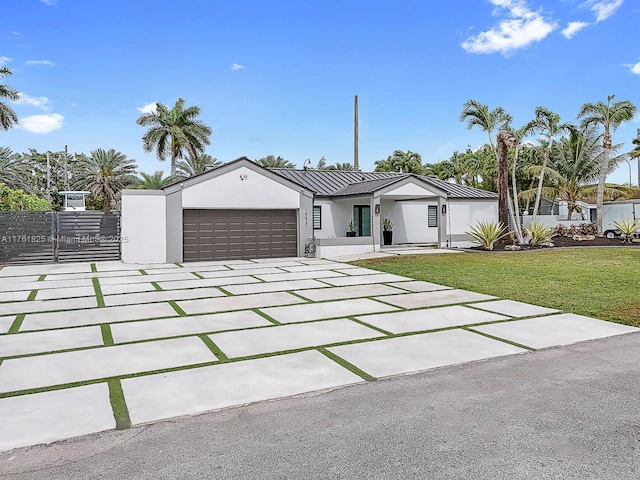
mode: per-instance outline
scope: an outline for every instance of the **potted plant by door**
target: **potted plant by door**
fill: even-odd
[[[386,245],[391,245],[392,243],[393,231],[393,224],[390,219],[386,218],[383,221],[383,244]]]
[[[348,231],[346,232],[346,236],[349,237],[355,237],[356,235],[355,227],[354,224],[353,220],[351,220],[348,225]]]

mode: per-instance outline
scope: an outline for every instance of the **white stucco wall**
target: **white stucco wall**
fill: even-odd
[[[450,200],[448,207],[448,223],[446,231],[447,235],[461,235],[468,231],[480,221],[498,222],[498,208],[497,200]]]
[[[121,234],[123,238],[122,249],[122,261],[126,263],[142,264],[151,263],[166,263],[166,236],[167,232],[166,219],[166,205],[164,193],[160,191],[145,190],[131,191],[124,190],[122,194],[121,219]]]
[[[394,223],[393,232],[393,243],[436,243],[438,240],[438,227],[428,227],[428,205],[437,206],[437,200],[402,201],[386,200],[383,199],[381,203],[381,219],[388,218]],[[437,219],[440,221],[440,214]]]
[[[261,173],[243,166],[205,181],[184,188],[182,195],[182,205],[184,209],[197,208],[215,208],[224,209],[228,208],[245,209],[298,209],[300,205],[300,197],[301,187],[297,190],[283,185]]]

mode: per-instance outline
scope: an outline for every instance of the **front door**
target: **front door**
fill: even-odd
[[[353,215],[356,232],[356,236],[371,236],[371,214],[370,205],[354,205]]]

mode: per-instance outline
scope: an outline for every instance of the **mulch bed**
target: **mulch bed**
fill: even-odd
[[[520,251],[526,251],[570,247],[619,247],[640,248],[640,243],[631,243],[627,242],[623,243],[620,237],[612,239],[601,237],[597,237],[593,240],[580,241],[575,240],[571,237],[561,236],[557,236],[552,239],[553,247],[541,246],[521,245]],[[494,246],[493,252],[504,252],[507,245],[513,244],[509,238],[498,242]],[[478,245],[477,247],[472,247],[465,250],[488,252]]]

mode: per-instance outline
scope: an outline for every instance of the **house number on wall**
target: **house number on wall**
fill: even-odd
[[[246,181],[248,177],[247,178],[247,174],[240,174],[240,177],[241,181]]]

